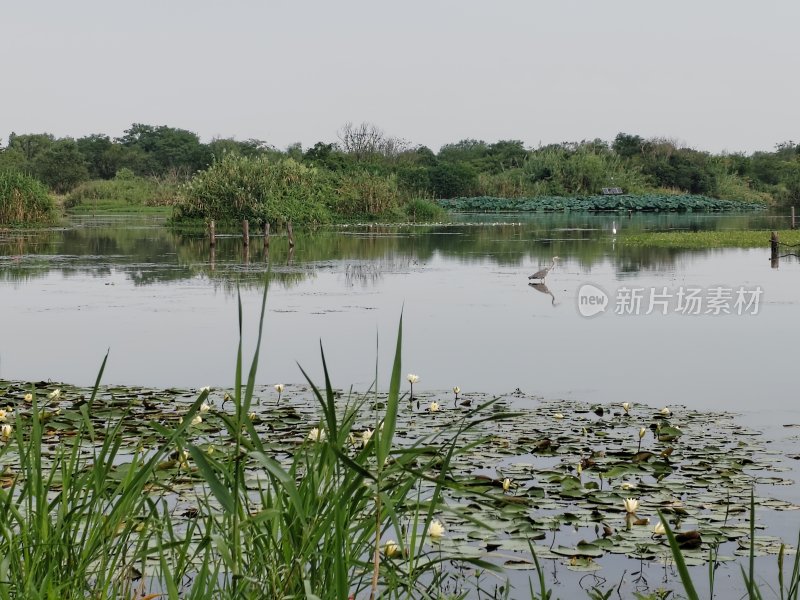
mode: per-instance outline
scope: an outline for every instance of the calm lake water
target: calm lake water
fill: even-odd
[[[782,427],[800,421],[796,402],[796,329],[800,314],[800,263],[793,257],[782,258],[778,269],[771,268],[766,235],[763,248],[698,251],[629,247],[622,242],[627,231],[774,228],[787,224],[770,215],[556,215],[463,216],[451,224],[430,226],[354,226],[298,235],[295,251],[290,254],[285,237],[274,235],[268,254],[257,237],[245,253],[238,235],[221,236],[213,253],[204,239],[173,233],[158,218],[78,218],[61,230],[0,233],[0,378],[92,384],[106,350],[111,349],[104,382],[161,387],[232,387],[238,337],[237,288],[242,297],[246,358],[252,355],[267,270],[271,271],[258,384],[301,383],[300,364],[320,383],[319,342],[324,346],[334,387],[367,390],[378,369],[380,387],[386,388],[399,318],[403,315],[403,372],[419,374],[416,390],[445,390],[457,385],[465,392],[511,393],[516,389],[550,399],[566,398],[599,403],[641,403],[738,412],[745,423],[762,431],[784,455],[797,454],[796,430]],[[608,296],[606,311],[590,318],[583,316],[579,299],[595,288]],[[766,518],[768,531],[794,535],[800,525],[796,512]],[[527,277],[557,255],[562,259],[547,278],[547,290],[528,285]],[[700,315],[677,311],[677,296],[693,291],[701,298]],[[642,294],[640,314],[616,314],[628,292]],[[764,494],[797,502],[800,494],[794,485],[769,489]],[[736,307],[737,296],[760,290],[757,306]],[[740,588],[739,567],[725,567],[728,590]],[[715,299],[733,314],[706,314]],[[784,457],[785,476],[796,479],[794,463]]]
[[[0,234],[0,378],[49,379],[85,384],[92,382],[106,349],[111,349],[105,382],[159,386],[231,386],[237,339],[237,285],[242,293],[246,350],[253,349],[267,265],[272,269],[259,382],[301,382],[297,361],[314,376],[320,375],[319,340],[324,346],[335,386],[367,388],[374,377],[376,358],[382,385],[388,377],[398,321],[404,315],[403,370],[420,375],[419,388],[507,392],[516,388],[548,397],[568,397],[599,402],[632,402],[751,412],[790,409],[796,381],[793,330],[800,315],[800,263],[785,257],[777,270],[770,267],[768,248],[743,250],[685,251],[627,247],[618,240],[628,230],[708,229],[775,226],[770,216],[636,215],[631,218],[565,214],[533,217],[508,216],[509,223],[494,223],[481,215],[450,225],[409,227],[351,227],[299,236],[291,257],[284,237],[273,237],[268,261],[260,238],[254,238],[247,257],[236,237],[221,238],[213,255],[204,240],[172,234],[157,219],[81,219],[65,230]],[[713,287],[731,294],[730,314],[686,314],[675,310],[678,293],[700,288],[704,313]],[[610,296],[606,313],[587,319],[578,309],[578,291],[585,283],[597,286]],[[547,291],[529,286],[527,276],[548,263],[554,254],[562,259],[547,279]],[[638,289],[642,296],[641,314],[616,314],[625,289]],[[758,304],[739,316],[735,302],[738,291],[762,289]],[[646,316],[651,294],[671,296],[666,316],[660,303]]]

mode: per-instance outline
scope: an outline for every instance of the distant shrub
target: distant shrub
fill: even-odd
[[[345,217],[359,217],[374,218],[397,214],[401,205],[401,197],[396,176],[376,174],[365,170],[359,170],[337,174],[332,181],[332,194],[328,198],[330,208],[336,213]]]
[[[724,174],[717,177],[717,196],[722,199],[744,202],[759,203],[767,203],[772,201],[772,196],[768,193],[752,189],[747,181],[739,176],[728,174]]]
[[[251,157],[228,154],[212,164],[207,170],[198,172],[192,180],[181,189],[181,198],[176,206],[174,220],[211,219],[226,221],[249,219],[256,221],[270,221],[289,220],[299,223],[317,223],[329,220],[329,215],[323,200],[325,190],[324,181],[316,169],[305,166],[292,159],[282,159],[274,160],[264,156]]]
[[[404,205],[403,210],[409,219],[414,222],[429,222],[441,220],[446,213],[438,204],[430,200],[417,198],[409,201]]]
[[[45,185],[32,177],[16,171],[0,171],[0,225],[29,223],[36,222],[47,222],[52,220],[54,216],[54,205]]]
[[[153,206],[174,205],[178,190],[178,186],[176,182],[155,178],[136,177],[130,169],[120,169],[114,179],[108,180],[95,180],[83,183],[67,195],[64,205],[67,208],[72,208],[85,202],[104,201],[117,201],[134,205]]]

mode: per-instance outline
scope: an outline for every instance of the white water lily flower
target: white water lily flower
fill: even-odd
[[[670,415],[671,413],[670,409],[667,407],[665,407],[660,410],[660,414],[666,416]]]
[[[275,390],[277,391],[280,396],[284,390],[284,384],[280,383],[274,385]]]
[[[564,415],[561,413],[555,413],[553,416],[553,418],[559,420],[564,419]]]
[[[27,393],[24,397],[24,401],[29,403],[32,402],[33,398],[33,396],[31,393]]]
[[[8,418],[12,415],[12,411],[7,411],[3,409],[0,409],[0,422],[6,422]]]
[[[205,387],[201,387],[199,391],[200,391],[200,393],[206,392],[210,392],[210,387],[208,386],[203,386]]]
[[[502,483],[502,487],[504,491],[504,492],[508,492],[511,486],[511,481],[509,478],[505,478]]]
[[[400,551],[399,547],[395,540],[390,539],[385,542],[384,547],[384,555],[390,558],[398,555]]]
[[[455,395],[457,396],[461,391],[460,387],[458,386],[454,386],[452,389]]]
[[[373,430],[368,429],[361,433],[362,443],[362,445],[365,446],[369,443],[373,434]]]
[[[249,414],[248,412],[248,418],[252,421],[256,420],[257,416],[258,415],[254,412],[250,412]]]
[[[661,536],[666,534],[666,530],[662,522],[659,521],[654,527],[653,530],[653,534],[656,536]]]
[[[628,482],[623,482],[620,486],[621,489],[626,491],[636,489],[638,485]]]
[[[57,399],[59,398],[61,394],[61,389],[57,388],[52,391],[52,392],[48,394],[48,398],[51,399]]]
[[[625,414],[628,414],[631,407],[632,407],[631,403],[627,402],[623,402],[622,405],[621,405],[624,410]]]
[[[638,435],[640,440],[644,438],[646,434],[647,430],[644,426],[640,430]]]
[[[624,507],[627,513],[631,514],[635,514],[640,504],[638,499],[630,498],[626,498],[624,501]]]
[[[435,538],[439,538],[443,536],[445,532],[445,529],[442,523],[438,520],[434,519],[430,524],[429,529],[429,533],[430,537]]]
[[[4,424],[0,429],[0,435],[5,441],[11,438],[13,431],[12,426],[8,424]]]
[[[439,404],[436,402],[432,402],[429,407],[429,411],[432,412],[438,412],[440,409]]]
[[[325,430],[317,427],[313,427],[309,432],[307,438],[309,440],[317,442],[323,442],[326,438],[326,434]]]
[[[200,406],[198,411],[202,414],[208,413],[211,409],[211,405],[205,402],[203,402]]]
[[[191,425],[197,425],[201,423],[202,422],[202,418],[199,414],[194,416],[191,422]]]
[[[410,372],[407,376],[407,380],[412,384],[417,383],[419,380],[419,376],[415,374],[411,373]]]

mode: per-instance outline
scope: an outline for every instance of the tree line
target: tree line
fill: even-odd
[[[667,138],[644,138],[636,134],[620,133],[611,142],[598,139],[530,147],[518,140],[483,141],[469,138],[442,146],[438,151],[387,135],[380,128],[368,123],[344,125],[333,142],[320,141],[307,149],[296,143],[282,150],[260,140],[214,139],[204,144],[196,133],[184,129],[135,123],[118,139],[100,133],[77,138],[57,138],[51,134],[9,134],[6,146],[0,146],[0,170],[29,174],[62,195],[91,180],[112,180],[121,172],[138,177],[168,179],[186,183],[225,156],[277,164],[285,160],[338,177],[339,184],[352,177],[384,182],[401,199],[488,196],[505,198],[595,194],[605,187],[619,187],[630,193],[673,191],[734,200],[790,202],[800,201],[800,144],[784,141],[771,150],[751,153],[714,154],[693,149]]]

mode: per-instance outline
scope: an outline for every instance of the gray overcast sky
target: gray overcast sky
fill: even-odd
[[[117,137],[133,122],[179,127],[198,132],[205,141],[213,137],[260,138],[282,149],[292,142],[336,141],[336,133],[346,121],[375,123],[387,133],[433,148],[465,138],[523,140],[528,146],[598,137],[611,140],[618,131],[675,138],[695,148],[717,152],[771,150],[777,142],[800,139],[800,0],[683,0],[421,1],[370,1],[140,0],[132,3],[109,0],[2,0],[0,35],[4,55],[0,104],[0,139],[11,133],[51,132],[60,137],[104,133]]]

